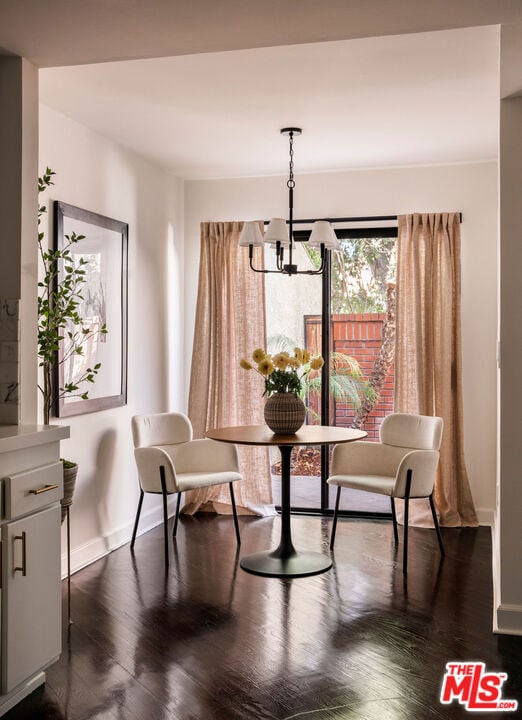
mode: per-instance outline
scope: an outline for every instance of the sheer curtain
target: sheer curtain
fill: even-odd
[[[254,424],[263,424],[263,401],[258,387],[252,384],[252,375],[239,368],[239,359],[258,347],[266,347],[264,274],[254,272],[249,268],[248,253],[237,245],[243,222],[209,222],[201,224],[200,267],[189,397],[188,413],[194,427],[194,437],[203,437],[206,430],[211,427]],[[274,513],[268,455],[266,448],[238,446],[240,470],[245,480],[234,485],[238,513],[265,515]],[[224,513],[231,512],[228,486],[218,486],[188,492],[184,512],[191,514],[199,510],[212,510]],[[262,249],[254,248],[259,255],[256,259],[256,267],[262,267]]]
[[[396,309],[395,408],[397,412],[410,412],[443,417],[444,427],[438,475],[435,487],[435,499],[442,526],[477,526],[477,520],[465,465],[463,447],[463,422],[461,380],[460,273],[460,221],[458,213],[417,214],[398,216]],[[412,505],[412,523],[432,525],[427,500],[416,500]]]

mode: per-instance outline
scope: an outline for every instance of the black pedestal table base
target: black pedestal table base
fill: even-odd
[[[303,577],[323,573],[332,567],[331,557],[315,552],[297,552],[292,541],[290,521],[291,515],[290,486],[290,462],[293,446],[319,446],[350,442],[363,439],[368,433],[360,430],[327,426],[305,425],[294,435],[276,435],[265,425],[251,425],[208,429],[206,436],[215,440],[234,444],[253,445],[272,447],[278,446],[281,454],[281,530],[279,546],[275,549],[244,556],[240,562],[241,568],[247,572],[262,576],[286,578]]]
[[[240,564],[241,568],[246,571],[253,574],[274,577],[303,577],[322,573],[331,568],[332,564],[332,560],[328,557],[319,553],[309,552],[297,552],[289,557],[285,558],[277,557],[275,552],[266,551],[248,555],[241,559]]]
[[[248,572],[259,575],[274,577],[302,577],[318,574],[326,571],[331,568],[332,562],[331,558],[316,552],[297,552],[292,543],[290,519],[290,460],[293,447],[289,445],[279,445],[281,456],[281,535],[279,547],[272,551],[260,552],[243,557],[240,562],[241,568]]]

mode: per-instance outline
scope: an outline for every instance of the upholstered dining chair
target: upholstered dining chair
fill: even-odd
[[[143,500],[144,492],[162,494],[163,501],[165,565],[169,565],[167,498],[168,494],[177,494],[177,500],[173,533],[175,539],[177,531],[181,494],[185,491],[228,483],[233,513],[237,543],[241,542],[233,487],[233,483],[243,478],[239,472],[237,450],[235,446],[215,441],[207,438],[192,440],[192,426],[188,417],[181,413],[172,412],[132,417],[132,430],[140,487],[140,494],[130,548],[134,547]]]
[[[390,496],[395,544],[399,542],[394,498],[404,498],[403,574],[407,574],[409,499],[428,497],[441,555],[445,555],[433,497],[433,492],[439,458],[439,450],[442,438],[443,422],[441,418],[411,414],[395,413],[384,418],[380,427],[380,443],[361,441],[335,446],[332,457],[331,474],[327,481],[331,485],[337,486],[337,491],[330,545],[333,550],[335,539],[341,489],[350,488]]]

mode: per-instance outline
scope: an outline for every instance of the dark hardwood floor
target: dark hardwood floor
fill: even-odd
[[[488,670],[508,672],[502,696],[522,702],[522,638],[492,634],[491,540],[489,528],[442,530],[448,556],[440,563],[434,530],[411,528],[408,581],[403,583],[401,548],[395,553],[391,522],[347,520],[339,521],[333,569],[321,575],[287,581],[250,575],[238,567],[233,523],[230,517],[203,515],[182,518],[168,576],[164,572],[161,526],[137,539],[133,557],[127,545],[72,576],[72,627],[64,627],[63,655],[47,672],[47,683],[3,717],[7,720],[230,720],[241,719],[372,720],[418,720],[474,717],[522,717],[522,708],[516,713],[469,713],[457,703],[441,706],[439,694],[446,661],[484,661]],[[243,554],[277,545],[279,518],[240,518]],[[297,548],[328,552],[329,519],[298,516],[291,518]]]

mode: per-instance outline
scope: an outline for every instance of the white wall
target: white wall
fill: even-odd
[[[54,185],[44,196],[46,204],[53,198],[129,223],[128,287],[128,403],[123,407],[56,421],[71,426],[71,438],[62,444],[62,455],[79,463],[78,481],[71,510],[72,566],[74,570],[129,539],[138,496],[138,484],[133,455],[130,422],[131,415],[144,412],[183,409],[182,364],[177,360],[182,352],[184,275],[183,222],[183,185],[178,179],[51,109],[41,105],[39,167],[41,173],[48,164],[55,172]],[[159,501],[151,495],[144,500],[142,528],[160,521]]]
[[[11,318],[4,317],[4,311],[0,311],[0,339],[10,343],[8,358],[2,357],[2,382],[0,386],[0,424],[32,423],[36,422],[36,365],[34,361],[37,340],[36,323],[36,272],[38,251],[36,242],[37,224],[36,186],[38,134],[37,110],[38,104],[38,71],[31,63],[20,57],[0,57],[0,156],[2,160],[2,172],[0,176],[0,216],[2,220],[2,241],[0,245],[0,293],[3,305],[6,300]],[[12,318],[15,311],[18,319],[14,324]]]
[[[496,444],[496,420],[497,258],[498,223],[497,218],[497,162],[472,164],[388,169],[304,175],[296,176],[295,217],[359,216],[397,214],[413,212],[459,211],[463,212],[462,235],[462,297],[463,381],[466,461],[474,500],[481,522],[492,522],[495,500]],[[287,213],[286,179],[280,177],[185,182],[185,253],[186,260],[185,337],[186,367],[188,372],[192,345],[199,251],[199,223],[203,221],[265,219],[275,216],[285,217]]]
[[[522,351],[522,294],[520,290],[520,269],[522,265],[522,245],[520,241],[520,187],[522,179],[522,143],[520,133],[522,121],[522,96],[503,99],[501,103],[500,126],[500,235],[501,239],[500,250],[500,370],[499,477],[497,514],[495,526],[493,565],[494,581],[494,628],[502,632],[522,635],[522,575],[520,571],[520,559],[522,551],[522,534],[519,527],[522,509],[520,446],[522,387],[520,380],[520,359]],[[521,26],[518,47],[522,38]]]

